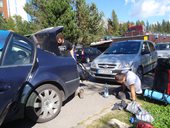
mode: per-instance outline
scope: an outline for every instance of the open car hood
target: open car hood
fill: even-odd
[[[64,27],[62,26],[59,26],[55,27],[51,27],[43,29],[35,33],[34,35],[43,34],[52,34],[52,33],[56,34],[63,31]]]

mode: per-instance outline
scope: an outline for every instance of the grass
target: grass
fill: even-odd
[[[154,120],[153,124],[155,128],[170,128],[170,105],[164,105],[157,102],[158,103],[154,103],[150,100],[148,101],[141,101],[142,105],[142,107],[144,107],[147,111],[151,113],[151,114],[154,118]]]
[[[146,101],[142,100],[144,99],[139,99],[138,101],[142,106],[145,109],[154,117],[154,122],[152,123],[154,127],[155,128],[170,128],[170,105],[163,105],[156,103],[154,103],[148,100]],[[99,119],[95,121],[90,125],[85,128],[113,128],[113,126],[110,126],[108,122],[109,121],[114,118],[119,120],[128,124],[130,124],[129,121],[130,116],[132,116],[132,114],[128,112],[121,110],[114,110],[114,111],[107,114]]]

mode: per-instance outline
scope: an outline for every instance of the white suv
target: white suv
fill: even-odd
[[[91,63],[91,68],[90,66],[91,71],[91,75],[96,78],[107,79],[114,79],[114,76],[115,74],[124,70],[130,70],[134,72],[142,79],[143,75],[144,74],[152,70],[156,67],[157,63],[157,54],[154,43],[150,41],[138,40],[127,40],[129,41],[113,42],[111,46],[107,49]]]

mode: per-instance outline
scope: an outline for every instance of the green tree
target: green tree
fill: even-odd
[[[119,34],[119,24],[117,16],[114,10],[112,12],[112,18],[110,19],[109,17],[108,22],[108,34],[111,35],[118,36]]]
[[[119,26],[119,35],[123,36],[127,31],[128,29],[128,23],[121,23]]]
[[[1,15],[0,18],[0,29],[5,29],[5,24],[6,24],[5,20]]]
[[[98,10],[95,4],[93,3],[89,4],[91,5],[86,4],[86,1],[84,0],[74,0],[76,13],[76,22],[78,27],[79,33],[79,37],[78,41],[79,43],[83,43],[87,44],[93,41],[97,40],[97,39],[100,34],[101,36],[104,30],[103,27],[102,16],[104,15],[100,12]]]
[[[30,2],[26,4],[24,9],[25,9],[27,13],[31,16],[32,21],[36,24],[37,28],[37,30],[44,28],[58,26],[64,26],[64,31],[63,31],[66,38],[67,38],[71,41],[75,41],[77,37],[77,26],[75,21],[76,21],[75,17],[75,13],[71,5],[71,0],[34,0],[30,0]]]

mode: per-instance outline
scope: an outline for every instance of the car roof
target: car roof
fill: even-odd
[[[0,35],[3,34],[7,34],[7,35],[13,31],[7,30],[0,30]]]

